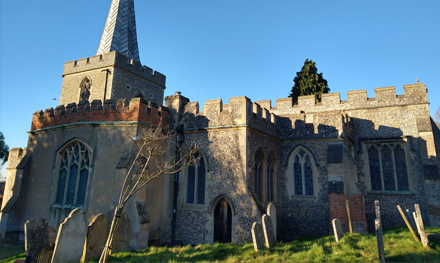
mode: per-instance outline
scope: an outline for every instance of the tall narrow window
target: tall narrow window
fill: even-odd
[[[274,162],[271,156],[269,155],[267,162],[267,180],[266,178],[267,185],[266,183],[267,189],[267,201],[270,202],[274,201]]]
[[[90,154],[88,149],[79,141],[75,141],[67,146],[62,153],[63,158],[62,158],[58,174],[58,181],[55,201],[55,205],[71,208],[84,206],[86,194],[89,172],[90,168],[89,164],[90,160],[89,158]]]
[[[314,183],[313,166],[312,159],[309,153],[302,149],[298,150],[300,151],[294,152],[293,165],[293,173],[294,195],[298,195],[313,196],[314,194]]]
[[[407,170],[405,152],[399,143],[393,144],[386,144],[380,144],[368,145],[368,153],[370,173],[371,187],[372,190],[385,191],[409,191],[408,175]]]
[[[88,101],[90,96],[91,83],[91,79],[89,77],[85,77],[82,81],[80,87],[80,101]]]
[[[263,169],[262,165],[263,157],[262,155],[258,150],[255,155],[255,159],[254,176],[254,185],[255,191],[260,201],[263,201]]]
[[[190,204],[205,204],[205,189],[206,171],[205,162],[202,156],[197,153],[192,158],[197,159],[196,162],[187,168],[187,195],[186,202]]]

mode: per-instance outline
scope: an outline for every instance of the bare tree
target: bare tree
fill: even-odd
[[[434,118],[435,121],[438,126],[440,126],[440,107],[439,107],[436,112]]]
[[[192,157],[196,151],[195,145],[185,154],[181,154],[180,146],[177,142],[177,138],[182,131],[167,131],[159,125],[158,127],[145,130],[141,136],[137,143],[137,153],[126,174],[124,182],[122,186],[118,203],[115,209],[108,238],[105,246],[100,258],[99,263],[106,263],[111,250],[113,241],[122,213],[124,206],[132,196],[151,181],[156,178],[164,174],[170,174],[175,173],[183,169],[184,165],[190,165],[196,161]],[[175,154],[168,154],[167,158],[167,152],[173,152],[173,144],[176,148]]]

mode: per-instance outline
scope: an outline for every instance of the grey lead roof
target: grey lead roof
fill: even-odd
[[[112,0],[111,6],[102,36],[98,50],[97,55],[113,51],[116,51],[136,61],[140,61],[137,39],[135,15],[134,4],[134,0]]]

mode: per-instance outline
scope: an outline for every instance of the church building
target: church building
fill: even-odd
[[[425,226],[440,226],[440,130],[430,116],[427,89],[423,83],[404,85],[404,94],[396,95],[395,87],[376,88],[373,97],[368,97],[366,90],[348,91],[346,100],[341,101],[339,93],[322,94],[322,102],[316,103],[314,95],[299,97],[297,105],[289,98],[279,98],[273,104],[270,100],[254,101],[245,96],[231,98],[226,103],[219,99],[205,101],[203,107],[178,92],[164,98],[166,76],[140,63],[134,7],[134,0],[113,0],[96,56],[65,62],[59,107],[34,112],[26,149],[15,148],[10,151],[7,166],[8,173],[0,213],[0,238],[6,240],[24,240],[24,222],[35,217],[45,218],[57,230],[60,223],[73,209],[82,208],[90,222],[99,213],[107,214],[111,219],[125,175],[133,158],[134,139],[146,129],[159,125],[167,129],[179,129],[182,135],[179,142],[186,153],[192,145],[197,144],[197,161],[176,174],[160,176],[132,197],[124,209],[131,221],[130,248],[137,249],[178,240],[186,244],[225,242],[252,242],[251,227],[254,222],[260,222],[270,202],[276,206],[277,240],[289,241],[302,236],[322,236],[331,234],[331,219],[339,218],[346,232],[350,227],[357,233],[374,232],[374,200],[380,201],[383,228],[405,225],[396,205],[414,212],[414,205],[419,203]]]

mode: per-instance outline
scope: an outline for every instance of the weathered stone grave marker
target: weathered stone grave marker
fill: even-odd
[[[334,234],[336,242],[339,242],[343,237],[343,232],[341,223],[339,219],[333,219],[332,222]]]
[[[261,250],[265,248],[265,240],[262,226],[258,222],[254,222],[251,229],[252,237],[254,245],[255,251],[257,251]]]
[[[415,208],[416,214],[417,217],[416,222],[419,232],[421,240],[423,244],[423,246],[427,247],[428,245],[428,240],[425,233],[424,228],[423,220],[422,217],[420,209],[419,204],[415,204]]]
[[[375,203],[375,207],[376,219],[377,219],[381,220],[380,207],[379,201],[377,200],[375,200],[374,205]],[[380,226],[381,227],[382,227],[381,223]]]
[[[32,218],[26,222],[24,226],[25,238],[25,248],[27,256],[31,256],[40,246],[45,244],[49,244],[49,233],[48,220],[41,218]]]
[[[131,226],[131,221],[127,213],[123,212],[120,219],[119,223],[117,227],[113,242],[113,247],[112,245],[111,253],[121,252],[122,251],[128,251],[129,249],[129,243],[132,237],[133,233]]]
[[[379,260],[380,263],[384,263],[385,261],[384,247],[383,238],[382,228],[380,219],[376,219],[375,222],[375,226],[377,241],[378,250]]]
[[[397,205],[397,207],[399,211],[407,226],[412,234],[414,239],[417,241],[419,241],[419,240],[416,234],[412,228],[412,225],[411,227],[410,223],[406,217],[406,216],[400,206],[401,205]]]
[[[274,204],[273,203],[269,203],[267,207],[267,215],[271,218],[274,234],[275,240],[277,240],[277,221],[276,208]]]
[[[272,222],[269,216],[267,215],[263,215],[262,220],[264,234],[266,246],[270,248],[271,248],[276,245],[276,241],[273,230]]]
[[[84,211],[80,209],[76,209],[70,212],[68,217],[61,222],[57,235],[52,262],[53,263],[78,262],[80,261],[84,247],[84,243],[88,228],[86,216]]]
[[[83,255],[81,262],[87,262],[93,259],[99,258],[101,255],[107,239],[109,231],[109,224],[107,216],[104,214],[99,214],[95,216],[89,225],[84,247]]]

